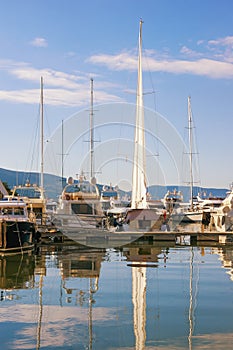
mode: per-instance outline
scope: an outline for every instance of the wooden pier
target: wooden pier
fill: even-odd
[[[74,241],[87,246],[104,247],[118,247],[135,241],[160,242],[166,242],[173,243],[177,245],[182,245],[186,243],[191,245],[195,245],[201,242],[207,244],[212,242],[221,245],[228,245],[233,244],[233,232],[224,232],[206,231],[202,232],[188,231],[164,231],[143,232],[121,231],[110,232],[106,230],[100,230],[96,229],[96,231],[81,232],[77,231],[71,235],[66,235],[59,231],[54,227],[46,227],[40,227],[41,237],[41,244],[57,243],[61,243],[69,241]]]

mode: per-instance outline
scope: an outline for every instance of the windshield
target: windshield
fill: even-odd
[[[14,194],[15,195],[21,197],[36,198],[40,198],[41,196],[40,190],[39,192],[36,188],[17,188],[17,189]]]

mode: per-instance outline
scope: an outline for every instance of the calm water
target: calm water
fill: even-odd
[[[176,247],[142,244],[133,244],[120,250],[82,249],[78,246],[69,246],[59,247],[55,246],[43,247],[35,257],[31,255],[6,257],[0,257],[0,331],[1,349],[153,349],[232,349],[233,339],[233,247]]]

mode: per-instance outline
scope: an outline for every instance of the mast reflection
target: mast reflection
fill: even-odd
[[[141,350],[145,349],[146,337],[146,302],[147,280],[146,274],[149,267],[158,267],[158,257],[162,252],[161,247],[149,245],[137,246],[136,243],[125,248],[124,254],[129,262],[127,265],[132,267],[132,292],[133,314],[133,322],[135,338],[135,350]]]

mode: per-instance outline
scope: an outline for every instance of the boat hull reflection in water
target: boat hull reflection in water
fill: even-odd
[[[5,292],[8,291],[16,290],[33,288],[35,284],[34,283],[35,261],[33,254],[16,254],[1,256],[0,259],[0,289]]]

